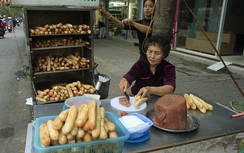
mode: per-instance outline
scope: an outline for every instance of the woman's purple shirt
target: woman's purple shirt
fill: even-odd
[[[132,88],[131,89],[132,94],[135,95],[136,95],[141,88],[147,86],[157,86],[170,85],[174,87],[174,91],[176,87],[176,73],[175,66],[168,62],[164,60],[162,60],[162,61],[156,68],[155,74],[153,74],[150,70],[150,65],[147,59],[139,59],[124,76],[129,83],[130,85],[134,80],[135,82]]]

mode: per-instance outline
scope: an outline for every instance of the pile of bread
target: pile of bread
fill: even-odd
[[[74,106],[62,112],[53,120],[48,120],[46,124],[42,123],[39,128],[39,133],[40,139],[42,146],[60,145],[81,142],[87,142],[100,139],[115,138],[118,136],[115,130],[116,126],[105,117],[105,109],[102,107],[98,107],[96,101],[91,101],[90,103],[81,105],[78,109]]]
[[[32,65],[33,69],[34,72],[53,71],[62,70],[66,70],[84,68],[90,68],[90,60],[80,56],[79,53],[75,53],[75,55],[71,54],[69,54],[65,56],[52,56],[54,55],[39,56],[35,59],[34,60]]]
[[[32,48],[38,48],[51,47],[66,46],[70,46],[81,45],[82,47],[86,46],[90,44],[88,41],[85,41],[81,38],[69,37],[65,38],[61,38],[57,37],[58,38],[46,38],[32,39],[34,40],[30,42],[31,49]]]
[[[63,85],[57,85],[52,87],[51,89],[37,90],[37,94],[36,99],[37,101],[47,103],[45,102],[52,101],[57,101],[73,97],[77,96],[81,96],[84,94],[93,94],[96,90],[94,86],[88,84],[84,84],[79,81],[78,81]]]
[[[214,108],[212,105],[204,101],[204,100],[197,96],[193,94],[189,94],[185,93],[184,96],[184,97],[186,100],[186,105],[187,109],[191,109],[195,110],[197,108],[201,113],[205,114],[207,110],[208,110],[212,111]]]
[[[63,24],[64,23],[60,23],[56,24],[47,24],[43,26],[37,26],[29,29],[30,35],[44,35],[61,34],[91,34],[91,31],[90,26],[85,24],[73,25],[69,23]]]

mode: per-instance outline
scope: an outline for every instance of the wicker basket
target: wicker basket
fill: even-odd
[[[238,112],[244,112],[244,101],[234,101],[234,100],[230,102],[230,105],[232,109]]]

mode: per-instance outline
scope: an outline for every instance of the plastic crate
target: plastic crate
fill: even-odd
[[[39,128],[42,123],[47,123],[48,120],[53,120],[58,116],[44,116],[36,119],[36,122],[34,136],[34,148],[38,151],[42,153],[54,153],[58,152],[77,153],[87,152],[90,153],[121,153],[123,149],[124,143],[130,136],[130,134],[128,131],[122,124],[114,114],[110,112],[106,112],[106,118],[110,121],[116,125],[116,132],[118,136],[117,138],[110,138],[103,140],[96,140],[88,142],[80,142],[78,143],[61,145],[44,147],[41,144],[39,136]]]
[[[132,114],[127,114],[131,116],[136,116],[142,120],[143,121],[150,124],[148,124],[148,125],[140,129],[138,129],[138,131],[133,132],[129,131],[130,133],[130,137],[128,138],[132,140],[137,139],[147,134],[148,134],[150,128],[153,124],[153,123],[150,119],[145,116],[138,113],[130,113]]]

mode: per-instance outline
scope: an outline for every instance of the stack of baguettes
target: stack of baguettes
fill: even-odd
[[[99,107],[95,101],[91,101],[90,103],[81,105],[78,109],[74,106],[62,112],[56,117],[54,121],[48,120],[46,124],[42,123],[39,129],[40,129],[39,133],[40,139],[42,146],[46,146],[59,145],[75,143],[80,142],[87,142],[100,139],[114,138],[118,137],[115,131],[116,127],[112,122],[105,118],[105,110],[103,107]]]
[[[193,94],[189,94],[186,93],[185,92],[184,97],[186,100],[186,105],[187,109],[191,109],[195,110],[197,107],[201,113],[205,114],[207,111],[208,110],[212,111],[214,109],[212,105],[204,101],[204,100],[197,96]]]

